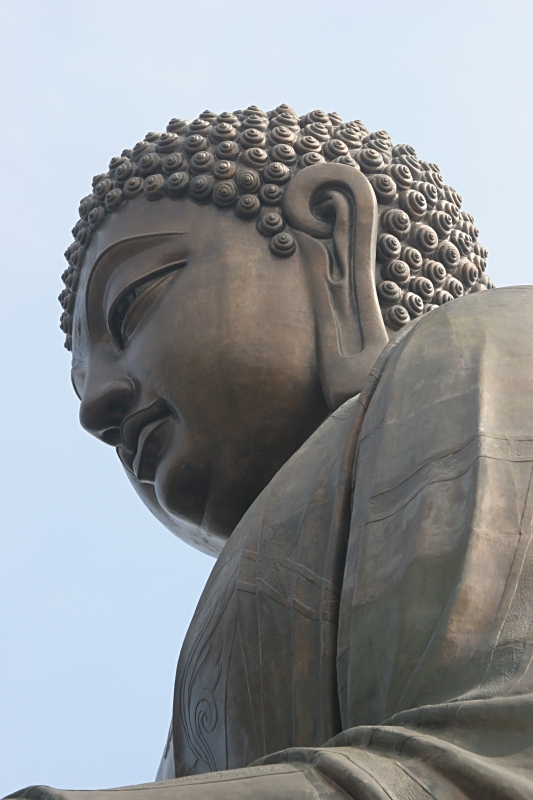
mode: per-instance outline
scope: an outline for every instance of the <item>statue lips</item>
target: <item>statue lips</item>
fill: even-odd
[[[157,458],[165,445],[169,430],[171,419],[169,408],[159,400],[127,417],[121,425],[121,436],[123,444],[117,448],[118,455],[124,466],[141,482],[154,483]]]

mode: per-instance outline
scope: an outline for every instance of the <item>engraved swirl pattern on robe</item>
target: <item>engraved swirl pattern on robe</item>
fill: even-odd
[[[217,606],[219,599],[219,593],[215,592],[203,610],[196,624],[197,637],[186,659],[180,691],[180,700],[181,718],[189,748],[196,757],[195,763],[187,770],[187,775],[215,771],[218,767],[208,741],[208,735],[214,731],[218,718],[218,711],[214,693],[220,680],[221,673],[222,635],[216,628],[224,609]]]

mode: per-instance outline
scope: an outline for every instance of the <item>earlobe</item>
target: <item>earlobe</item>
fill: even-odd
[[[295,232],[306,264],[315,310],[317,329],[317,358],[319,375],[328,407],[333,410],[360,391],[371,368],[388,340],[380,309],[375,286],[375,265],[377,222],[377,206],[373,189],[365,176],[353,167],[337,164],[320,164],[303,169],[293,178],[286,191],[283,202],[284,215]]]

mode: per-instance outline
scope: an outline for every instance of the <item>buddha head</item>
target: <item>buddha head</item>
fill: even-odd
[[[174,533],[206,553],[217,554],[241,517],[279,469],[332,411],[360,391],[371,367],[388,340],[408,322],[470,292],[492,288],[485,272],[487,251],[480,245],[472,216],[460,210],[461,196],[443,182],[438,165],[420,160],[409,145],[393,145],[386,131],[369,132],[360,121],[343,123],[338,114],[315,111],[299,117],[285,104],[267,113],[255,106],[218,115],[207,110],[192,122],[173,118],[164,133],[152,133],[111,161],[107,172],[93,178],[93,191],[81,201],[63,279],[61,324],[72,359],[72,383],[81,401],[80,420],[84,428],[115,449],[130,480],[147,507]]]

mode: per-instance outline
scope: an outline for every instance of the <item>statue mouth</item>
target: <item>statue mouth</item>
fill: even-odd
[[[122,444],[117,449],[118,456],[125,467],[141,482],[153,483],[155,476],[158,458],[167,440],[171,421],[171,415],[169,409],[162,401],[158,400],[146,407],[126,417],[121,426],[121,434]]]

